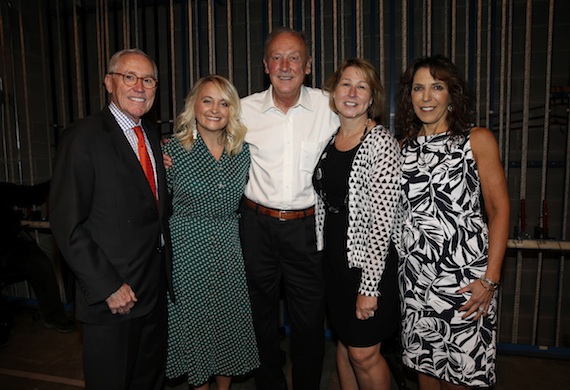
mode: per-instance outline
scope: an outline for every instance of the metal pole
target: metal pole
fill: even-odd
[[[233,83],[234,74],[233,63],[233,43],[232,20],[232,13],[231,7],[232,3],[231,0],[227,0],[226,7],[226,17],[227,29],[228,65],[228,76],[229,80]]]
[[[83,89],[80,64],[81,60],[79,39],[77,11],[75,1],[72,6],[73,18],[73,37],[75,56],[75,76],[77,96],[77,105],[79,119],[84,117],[84,106]]]
[[[311,58],[313,59],[311,65],[311,75],[313,75],[312,80],[312,86],[315,87],[316,65],[316,47],[315,49],[316,43],[316,22],[314,8],[311,17],[312,18],[311,23],[311,33],[310,37],[311,43]],[[321,71],[324,78],[324,67],[321,63]]]
[[[345,46],[347,46],[343,43],[345,42],[345,23],[344,19],[345,11],[345,2],[341,0],[341,7],[339,16],[340,20],[340,32],[341,30],[340,42],[342,42],[341,47],[341,55],[339,63],[346,58]]]
[[[379,65],[379,76],[384,86],[386,81],[385,76],[385,66],[384,62],[385,54],[384,33],[383,35],[385,25],[384,14],[383,9],[384,11],[384,0],[379,0],[378,4],[379,26],[379,57],[378,61]],[[391,130],[394,131],[393,127]]]
[[[187,49],[189,54],[188,67],[188,73],[190,82],[189,85],[193,85],[194,81],[195,68],[194,43],[194,36],[193,32],[194,28],[194,21],[193,17],[192,4],[188,4],[187,10],[188,28],[187,32],[188,36],[188,45]]]
[[[0,49],[2,61],[2,66],[3,72],[0,76],[0,110],[2,125],[2,142],[4,161],[4,172],[6,181],[13,181],[13,177],[15,176],[14,165],[9,162],[13,160],[13,155],[12,142],[10,142],[9,137],[12,131],[12,127],[8,109],[9,95],[8,90],[4,84],[4,80],[9,78],[8,72],[7,55],[6,50],[7,46],[6,39],[4,35],[5,25],[3,15],[4,15],[3,11],[9,4],[3,2],[0,6]],[[6,31],[10,32],[10,18],[6,17]],[[9,9],[5,12],[9,14],[10,10]],[[11,55],[12,61],[13,65],[13,58]]]
[[[465,5],[465,21],[466,25],[465,34],[465,51],[464,49],[465,57],[465,69],[464,74],[466,78],[468,78],[469,72],[469,52],[470,44],[469,46],[470,40],[470,0],[466,0]]]
[[[363,41],[362,34],[363,36],[362,9],[362,0],[357,0],[355,10],[355,16],[354,14],[356,29],[356,56],[362,59],[363,55]]]
[[[552,48],[553,0],[550,1],[547,43],[546,74],[546,82],[544,127],[542,153],[541,176],[541,200],[539,223],[539,228],[543,235],[544,229],[544,221],[542,217],[544,208],[544,203],[546,199],[547,173],[548,163],[548,151],[550,112],[550,86],[551,82]],[[533,315],[532,344],[535,344],[538,336],[538,320],[540,303],[541,280],[543,265],[543,253],[539,251],[538,256],[535,287],[535,302]]]
[[[214,26],[215,28],[214,13],[214,7],[213,0],[208,0],[207,16],[207,20],[208,28],[207,26],[208,34],[208,50],[209,70],[209,74],[216,74],[216,44]]]
[[[568,196],[570,189],[570,92],[567,97],[568,106],[567,107],[567,124],[566,133],[567,141],[566,152],[565,173],[563,211],[563,218],[561,236],[561,240],[567,240],[568,221],[569,207]],[[561,255],[558,272],[559,277],[557,295],[557,304],[555,340],[555,346],[560,346],[560,339],[562,311],[563,292],[565,269],[565,256]]]
[[[486,127],[492,129],[491,121],[491,117],[493,113],[493,93],[492,95],[493,88],[494,74],[493,69],[494,47],[493,43],[495,18],[494,17],[494,13],[493,2],[488,2],[487,13],[487,66],[486,89],[486,93],[485,97],[486,103]]]
[[[451,19],[451,60],[454,64],[456,62],[457,30],[457,0],[452,0]]]
[[[481,67],[482,45],[482,0],[477,0],[476,21],[476,67],[475,72],[476,76],[475,91],[475,102],[476,116],[475,123],[477,124],[481,123],[480,101],[481,89],[480,85],[481,83]]]
[[[246,0],[246,55],[247,59],[246,63],[247,83],[247,95],[251,94],[252,90],[251,81],[251,34],[250,11],[250,0]]]
[[[130,48],[130,22],[129,18],[130,14],[129,0],[123,0],[122,4],[123,14],[122,12],[123,18],[123,47],[126,48]]]
[[[30,128],[28,110],[28,103],[26,75],[26,66],[24,38],[24,30],[22,24],[22,8],[20,3],[18,0],[18,24],[20,35],[20,50],[22,54],[22,82],[24,85],[23,89],[24,97],[24,105],[25,117],[28,129]],[[16,75],[12,73],[14,96],[14,118],[16,125],[16,147],[18,151],[18,183],[23,184],[24,180],[24,173],[22,163],[22,135],[20,132],[20,119],[18,115],[18,100],[16,96]],[[12,69],[15,69],[14,60],[12,57]],[[13,49],[11,53],[15,53]],[[32,168],[31,164],[29,168]]]
[[[333,32],[333,68],[336,69],[340,63],[338,43],[339,37],[339,25],[338,21],[339,17],[338,4],[338,0],[333,0],[332,4],[333,8],[332,10]]]
[[[406,69],[409,61],[408,56],[408,1],[404,0],[402,3],[402,11],[401,34],[401,41],[402,53],[401,52],[402,59],[401,70],[403,73]],[[390,28],[393,33],[396,29],[391,26],[395,22],[395,18],[390,11]],[[390,10],[395,9],[394,2],[395,0],[390,0]],[[391,89],[395,86],[391,85]],[[391,52],[393,50],[391,47]]]
[[[526,216],[526,206],[524,201],[526,198],[526,184],[528,157],[528,133],[529,129],[530,91],[530,75],[531,53],[532,23],[532,0],[527,0],[526,15],[525,52],[524,78],[523,109],[523,121],[521,147],[521,165],[520,198],[523,205],[522,214]],[[518,335],[520,307],[520,300],[522,264],[522,252],[519,251],[517,255],[516,278],[516,289],[514,313],[513,338],[513,342],[516,343],[518,339]],[[526,221],[521,221],[521,233],[524,237]]]
[[[138,0],[133,0],[134,2],[134,46],[139,49],[139,23],[138,4]]]
[[[431,0],[427,0],[427,3],[425,9],[425,14],[426,18],[425,23],[426,28],[425,31],[425,36],[426,40],[425,53],[428,55],[432,55],[432,38],[433,30],[432,26],[433,4]]]
[[[44,121],[47,144],[46,146],[48,171],[51,177],[52,167],[52,159],[51,136],[51,129],[49,125],[48,107],[47,104],[44,108]],[[46,59],[45,40],[41,38],[40,43],[41,56],[42,62],[42,71],[43,75],[42,79],[44,94],[44,101],[48,103],[48,87],[47,82],[49,78],[46,63]],[[39,9],[38,16],[38,23],[40,31],[40,36],[44,37],[46,35],[44,31],[43,10],[42,10],[41,1],[38,5]],[[51,103],[55,105],[55,102]]]
[[[170,75],[171,103],[171,117],[176,119],[177,111],[176,82],[176,69],[175,42],[175,38],[174,34],[175,28],[174,7],[173,0],[170,0],[169,5],[169,32],[170,30],[169,39],[170,65]]]
[[[106,70],[105,71],[103,44],[103,13],[102,11],[103,3],[97,2],[95,6],[95,13],[96,19],[95,23],[97,47],[98,79],[103,80]],[[103,107],[105,100],[105,92],[104,88],[99,88],[99,106]]]
[[[319,23],[320,31],[320,67],[321,71],[320,80],[320,86],[323,84],[327,77],[326,73],[325,58],[325,30],[323,14],[324,14],[324,2],[320,0],[320,25]],[[316,13],[315,1],[311,0],[311,25],[315,25]],[[317,82],[315,78],[313,78],[313,87],[317,87]],[[315,65],[313,61],[313,68]]]

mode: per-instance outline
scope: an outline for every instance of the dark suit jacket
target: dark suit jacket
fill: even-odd
[[[110,111],[107,107],[99,113],[76,122],[64,132],[59,145],[53,174],[50,198],[51,205],[50,222],[55,239],[66,261],[76,276],[76,318],[87,323],[111,323],[141,316],[150,312],[158,299],[164,299],[165,285],[171,290],[171,247],[168,223],[171,208],[167,189],[158,133],[150,122],[143,120],[143,126],[152,147],[156,164],[159,200],[157,205],[138,159]],[[113,315],[104,300],[124,283],[129,284],[139,299],[129,315]],[[161,249],[161,234],[167,244]]]

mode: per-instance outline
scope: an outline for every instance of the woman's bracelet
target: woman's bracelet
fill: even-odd
[[[480,284],[482,285],[484,289],[490,292],[494,291],[494,289],[490,287],[489,287],[484,284],[482,279],[479,279]]]
[[[479,279],[482,286],[488,291],[494,291],[498,288],[500,283],[498,282],[495,283],[486,277],[484,276]],[[488,284],[487,285],[486,287],[484,283]]]

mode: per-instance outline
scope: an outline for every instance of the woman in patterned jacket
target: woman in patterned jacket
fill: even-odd
[[[324,87],[330,94],[330,106],[340,117],[340,127],[325,149],[314,173],[313,182],[319,195],[316,206],[316,223],[318,250],[324,250],[324,260],[327,306],[329,322],[338,337],[337,350],[337,367],[342,389],[390,389],[390,372],[386,362],[380,353],[381,342],[398,328],[398,308],[396,278],[397,258],[390,254],[390,236],[399,195],[400,168],[399,147],[395,138],[379,122],[383,109],[384,91],[377,73],[369,62],[359,59],[351,59],[343,63],[328,80]]]
[[[418,372],[420,389],[460,389],[491,386],[495,381],[496,305],[495,291],[499,283],[502,263],[508,237],[509,217],[509,202],[505,177],[496,140],[488,129],[474,126],[470,123],[471,113],[466,83],[455,66],[445,57],[439,55],[415,60],[402,76],[400,98],[397,120],[404,139],[402,153],[402,208],[398,214],[402,219],[394,240],[400,255],[398,276],[402,310],[403,363]]]

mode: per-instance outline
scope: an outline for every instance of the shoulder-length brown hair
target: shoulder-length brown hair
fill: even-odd
[[[432,77],[445,83],[449,92],[451,108],[447,116],[447,123],[449,131],[453,134],[459,135],[472,126],[472,118],[471,99],[469,95],[467,84],[457,67],[448,59],[441,55],[437,55],[430,57],[424,57],[414,60],[401,77],[400,82],[399,102],[396,114],[397,134],[400,139],[404,138],[408,139],[416,137],[422,126],[422,123],[415,114],[412,103],[411,95],[414,76],[417,71],[422,68],[428,68]]]
[[[333,97],[334,96],[334,92],[339,83],[343,73],[348,67],[353,67],[362,73],[366,82],[371,89],[372,103],[368,109],[368,117],[375,120],[378,124],[381,122],[384,110],[384,89],[376,69],[366,60],[358,58],[353,58],[344,61],[327,80],[323,85],[323,89],[329,93],[329,105],[333,112],[338,114]]]

